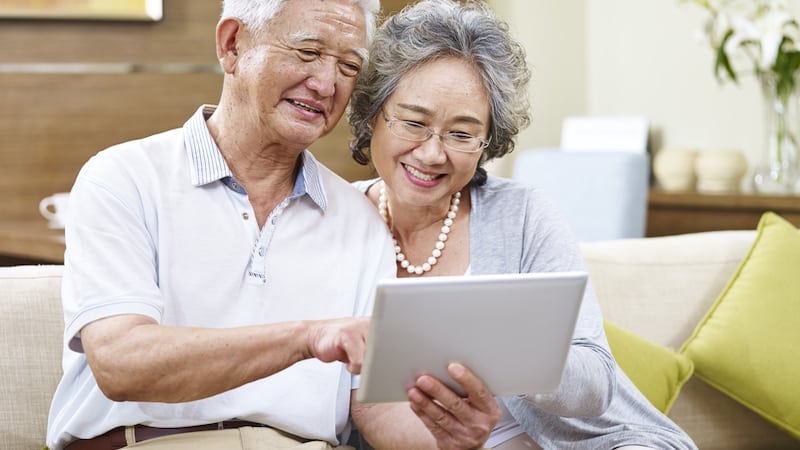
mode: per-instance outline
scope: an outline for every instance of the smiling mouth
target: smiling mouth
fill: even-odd
[[[427,174],[423,173],[416,169],[408,165],[401,163],[404,168],[414,177],[424,181],[433,181],[441,175]]]
[[[294,105],[302,109],[315,113],[322,113],[322,111],[307,104],[294,100],[289,99],[289,102]]]

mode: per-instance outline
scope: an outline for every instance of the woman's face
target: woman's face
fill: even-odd
[[[448,148],[440,137],[435,135],[424,141],[413,141],[396,136],[393,132],[405,125],[398,121],[411,122],[411,127],[423,126],[438,134],[452,133],[459,138],[472,136],[488,141],[490,110],[488,95],[475,69],[465,61],[454,57],[448,57],[427,63],[404,76],[400,81],[396,90],[387,100],[382,111],[375,119],[371,148],[372,161],[379,175],[385,182],[390,195],[394,201],[420,207],[433,206],[449,203],[452,194],[462,189],[473,177],[482,152],[467,153]]]

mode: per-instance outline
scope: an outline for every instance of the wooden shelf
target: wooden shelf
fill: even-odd
[[[800,196],[773,196],[749,194],[704,194],[693,192],[670,192],[654,189],[649,192],[647,223],[647,236],[658,236],[706,231],[744,229],[755,229],[762,214],[766,211],[773,211],[800,228]]]
[[[46,220],[42,218],[31,219],[5,220],[0,221],[0,256],[20,258],[46,264],[63,263],[65,247],[63,230],[48,229]]]

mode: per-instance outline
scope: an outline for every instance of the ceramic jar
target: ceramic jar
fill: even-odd
[[[742,152],[734,150],[708,150],[699,153],[695,161],[695,171],[697,175],[697,190],[702,193],[735,193],[740,191],[742,180],[748,169],[747,161]]]
[[[662,149],[655,156],[653,162],[653,170],[656,180],[661,188],[666,191],[691,191],[695,190],[696,179],[695,168],[695,161],[699,151],[692,149],[675,149]]]

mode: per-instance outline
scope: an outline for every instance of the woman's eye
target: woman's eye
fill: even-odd
[[[417,122],[409,121],[404,121],[406,120],[402,121],[407,127],[417,129],[423,129],[426,127],[422,124]]]
[[[447,134],[457,140],[462,140],[467,141],[472,139],[473,137],[472,135],[467,133],[461,132],[451,132]]]

